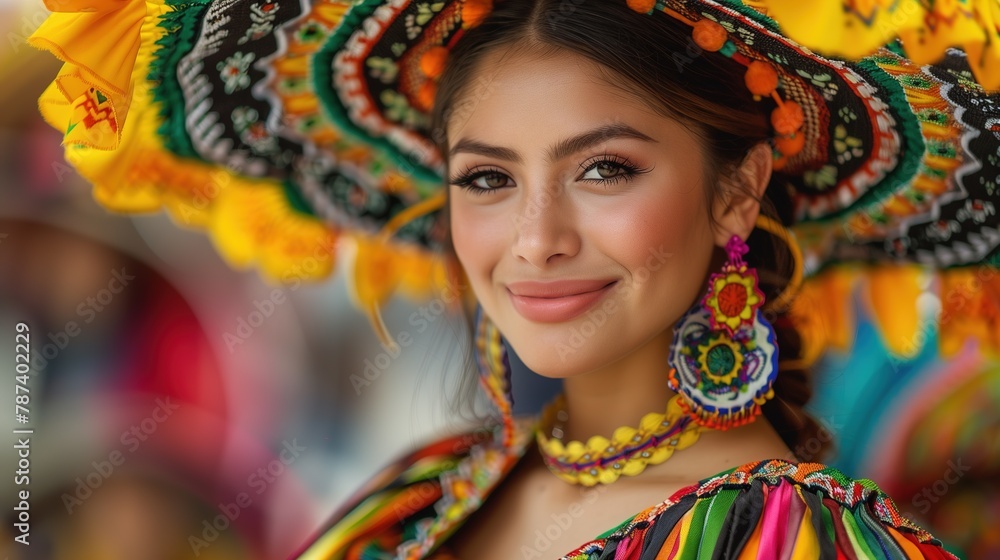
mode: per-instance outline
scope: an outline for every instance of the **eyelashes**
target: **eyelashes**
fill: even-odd
[[[489,166],[477,170],[467,169],[458,176],[450,180],[451,184],[458,186],[475,194],[482,194],[489,191],[495,191],[504,187],[494,187],[486,188],[475,185],[475,182],[484,177],[492,177],[507,178],[506,174],[498,168]]]
[[[601,166],[610,167],[618,172],[613,177],[589,178],[581,178],[577,180],[597,183],[609,188],[623,181],[628,182],[633,180],[639,175],[649,172],[653,168],[641,168],[631,162],[628,158],[615,155],[604,154],[586,161],[579,166],[583,175]],[[476,183],[483,178],[504,180],[511,181],[506,173],[494,166],[487,166],[482,168],[472,169],[468,168],[450,180],[450,183],[477,195],[495,192],[508,187],[504,185],[494,186],[481,186]]]

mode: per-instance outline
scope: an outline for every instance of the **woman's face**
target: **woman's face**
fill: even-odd
[[[448,125],[451,226],[456,253],[483,308],[528,367],[542,375],[561,378],[608,366],[646,343],[670,341],[673,324],[700,296],[716,241],[705,200],[705,157],[698,139],[679,122],[656,114],[637,99],[604,82],[596,64],[578,55],[563,51],[547,58],[524,55],[501,60],[498,52],[488,57],[462,99],[458,99]]]

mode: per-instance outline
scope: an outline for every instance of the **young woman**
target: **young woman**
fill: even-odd
[[[498,410],[497,421],[472,434],[445,439],[413,452],[376,476],[301,554],[302,558],[803,558],[950,558],[935,539],[903,517],[877,486],[816,463],[831,438],[802,408],[810,396],[806,368],[813,353],[799,336],[804,314],[792,304],[803,277],[834,261],[907,258],[945,267],[987,262],[997,254],[997,240],[983,235],[997,219],[961,211],[971,201],[994,196],[979,179],[998,170],[970,154],[998,149],[997,135],[981,134],[998,101],[976,83],[960,50],[935,65],[921,67],[904,58],[898,45],[855,64],[821,57],[783,36],[773,21],[743,3],[699,1],[468,0],[450,2],[320,2],[304,7],[276,2],[250,5],[250,21],[239,21],[240,3],[175,5],[156,29],[143,26],[135,73],[150,72],[146,90],[127,96],[140,127],[158,125],[164,146],[149,146],[133,170],[165,157],[167,169],[200,172],[177,154],[226,167],[222,195],[210,197],[209,214],[244,217],[233,197],[263,197],[245,177],[274,178],[295,211],[266,223],[297,224],[281,235],[314,243],[277,247],[262,234],[239,250],[252,251],[276,277],[317,244],[316,220],[353,228],[382,224],[379,237],[358,239],[354,279],[359,300],[378,323],[377,308],[397,282],[417,286],[429,273],[409,250],[393,249],[385,240],[394,235],[440,248],[459,267],[476,303],[470,318],[482,388]],[[511,351],[538,375],[562,379],[563,393],[538,417],[514,417],[510,392]],[[83,122],[85,130],[119,132],[121,111],[100,122],[74,117],[72,95],[51,94],[50,122]],[[167,177],[149,188],[179,197],[180,183]],[[935,235],[930,217],[947,220],[954,236]],[[82,163],[81,171],[107,186],[106,171]],[[96,107],[115,105],[115,98],[80,94]],[[114,149],[128,140],[101,136]],[[977,236],[980,241],[971,252],[962,243]],[[242,232],[214,230],[222,239]]]

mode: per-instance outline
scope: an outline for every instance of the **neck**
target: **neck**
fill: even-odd
[[[668,329],[621,359],[606,366],[585,374],[564,379],[564,391],[568,419],[564,424],[564,441],[575,440],[586,442],[590,437],[598,435],[610,438],[616,428],[623,426],[636,427],[643,416],[652,412],[661,413],[665,411],[669,400],[675,393],[667,387],[668,359],[673,332]]]
[[[591,437],[599,435],[610,439],[617,428],[622,426],[637,427],[642,417],[651,412],[662,413],[666,411],[668,402],[676,393],[667,387],[667,359],[673,331],[668,330],[620,360],[589,373],[564,379],[564,393],[568,418],[563,424],[563,441],[580,441],[586,443]],[[705,430],[696,443],[665,462],[646,469],[641,478],[646,481],[668,480],[693,482],[723,470],[753,461],[775,458],[794,461],[795,457],[766,419],[761,417],[752,423],[727,431]]]

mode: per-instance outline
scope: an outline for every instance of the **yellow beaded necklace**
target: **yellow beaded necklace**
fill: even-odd
[[[648,465],[657,465],[669,459],[675,450],[685,449],[697,441],[702,431],[707,429],[693,422],[690,416],[685,414],[679,403],[680,394],[670,399],[665,413],[649,413],[642,418],[637,429],[623,425],[615,430],[611,440],[601,436],[593,436],[585,443],[578,441],[562,442],[561,424],[568,419],[565,410],[565,396],[560,394],[543,411],[536,439],[545,463],[554,474],[565,481],[590,487],[599,484],[612,484],[622,475],[634,476],[643,472]]]

